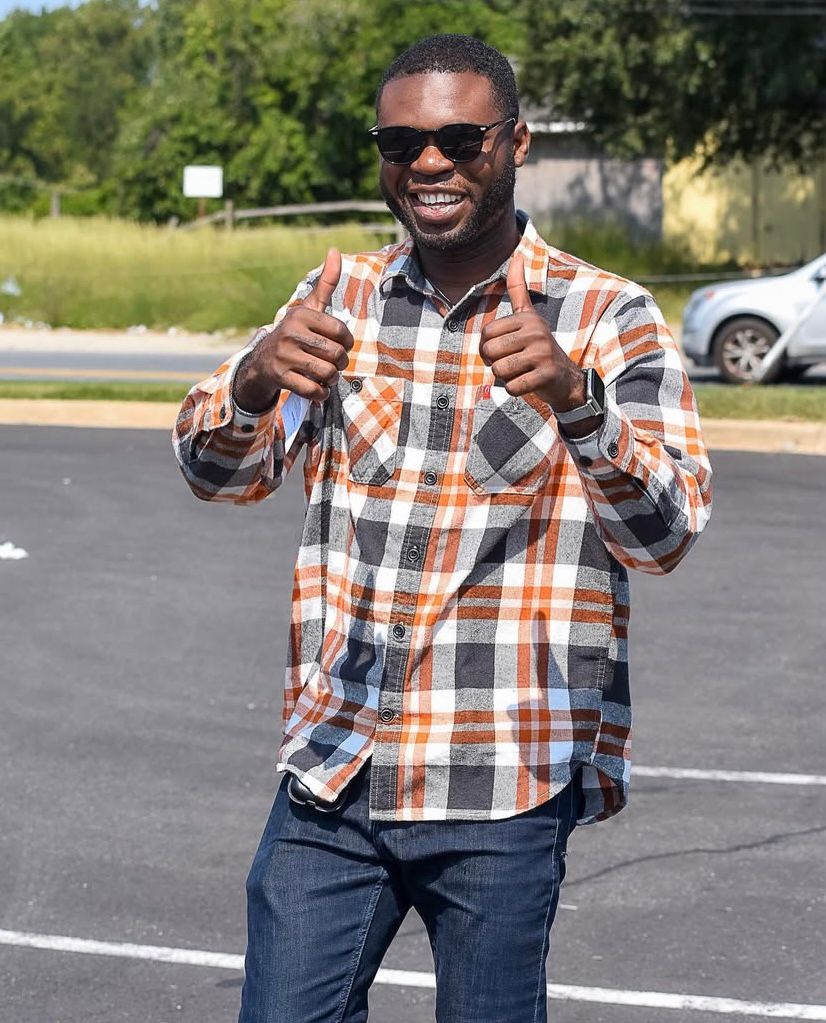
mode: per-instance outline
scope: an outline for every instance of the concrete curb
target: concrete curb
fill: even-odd
[[[139,401],[113,401],[34,399],[0,399],[0,424],[41,425],[68,427],[130,428],[135,429],[164,429],[171,430],[180,407],[178,403]]]
[[[179,407],[178,403],[63,400],[0,399],[0,424],[37,425],[76,427],[150,429],[172,430]],[[826,455],[826,423],[719,419],[703,419],[703,429],[707,444],[713,450],[729,450]]]
[[[711,450],[729,450],[826,455],[826,423],[777,421],[766,420],[702,419],[704,437]]]

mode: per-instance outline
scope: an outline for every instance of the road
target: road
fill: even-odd
[[[114,352],[107,354],[91,352],[16,351],[12,352],[0,351],[0,379],[49,380],[94,380],[169,381],[194,382],[210,374],[221,361],[222,355],[194,354],[175,352],[168,354],[131,352]]]
[[[111,380],[194,382],[212,372],[226,355],[240,348],[246,342],[244,337],[230,339],[201,334],[115,331],[29,330],[0,327],[0,379]]]
[[[247,339],[240,337],[233,341],[220,341],[201,335],[194,339],[185,334],[171,335],[110,334],[107,344],[96,343],[95,336],[78,331],[12,331],[0,329],[0,379],[35,380],[145,381],[193,383],[212,373],[224,357],[241,348]],[[696,381],[714,381],[720,379],[716,369],[689,366],[689,375]],[[809,370],[803,379],[826,382],[826,362]]]
[[[198,503],[180,479],[165,432],[1,427],[0,539],[29,552],[22,560],[0,560],[0,752],[4,792],[0,805],[0,930],[111,942],[110,956],[22,947],[22,937],[0,945],[1,1023],[219,1023],[235,1019],[241,978],[237,957],[216,966],[141,961],[120,943],[241,954],[245,943],[243,880],[272,799],[291,578],[303,511],[299,475],[263,504],[250,508]],[[787,777],[777,784],[641,776],[633,779],[631,804],[615,820],[575,831],[548,969],[559,998],[551,1003],[551,1020],[569,1023],[713,1023],[732,999],[753,1001],[764,1016],[780,1002],[790,1018],[826,1019],[826,857],[826,788]],[[707,535],[673,577],[633,579],[632,660],[636,763],[642,766],[824,775],[826,550],[822,532],[826,461],[816,457],[718,453],[715,513]],[[373,987],[370,1023],[427,1023],[433,1019],[433,991],[406,980]],[[429,947],[418,917],[409,916],[383,965],[427,977],[433,973]],[[674,1009],[624,1005],[642,992],[709,998]],[[789,1002],[820,1006],[821,1015],[802,1016]],[[608,1002],[585,1001],[606,988]]]

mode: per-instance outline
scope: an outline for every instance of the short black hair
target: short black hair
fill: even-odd
[[[420,40],[413,44],[392,62],[383,75],[376,94],[376,105],[377,111],[383,89],[388,82],[407,76],[431,73],[455,73],[472,72],[489,79],[494,102],[500,109],[503,116],[519,119],[519,98],[513,69],[505,56],[498,50],[474,37],[460,34],[437,34]]]

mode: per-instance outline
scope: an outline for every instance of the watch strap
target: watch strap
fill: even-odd
[[[585,404],[563,412],[554,412],[555,416],[558,422],[564,425],[575,423],[603,414],[605,405],[604,398],[604,384],[595,369],[591,368],[584,371],[586,394]]]

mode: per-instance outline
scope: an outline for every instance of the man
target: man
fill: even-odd
[[[689,382],[659,310],[644,289],[548,246],[513,205],[515,170],[526,161],[530,140],[510,67],[502,54],[469,37],[443,35],[418,42],[392,64],[378,89],[376,130],[382,195],[411,238],[378,252],[343,257],[333,250],[266,329],[185,398],[174,436],[178,459],[192,491],[203,500],[258,501],[276,489],[303,452],[307,510],[295,577],[279,771],[286,772],[248,878],[249,934],[241,1023],[353,1023],[367,1019],[367,990],[403,917],[414,906],[427,927],[435,961],[437,1018],[444,1023],[533,1023],[546,1019],[545,963],[569,834],[575,825],[610,817],[625,804],[629,774],[630,714],[627,670],[628,568],[665,574],[681,560],[709,518],[711,473]]]

